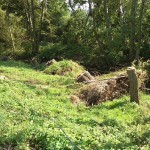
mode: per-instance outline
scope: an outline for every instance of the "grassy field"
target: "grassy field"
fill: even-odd
[[[107,102],[96,106],[88,107],[83,104],[76,106],[72,105],[68,97],[77,90],[78,86],[70,86],[76,82],[73,78],[68,76],[48,75],[24,63],[12,61],[5,62],[0,62],[0,76],[5,76],[5,79],[0,79],[0,149],[29,150],[67,150],[71,149],[94,150],[108,150],[112,149],[116,150],[120,149],[137,150],[150,150],[150,96],[140,92],[141,103],[139,107],[136,103],[129,103],[129,97],[125,96],[112,102]]]

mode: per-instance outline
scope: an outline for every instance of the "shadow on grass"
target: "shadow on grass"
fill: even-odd
[[[90,112],[91,111],[94,109],[98,109],[102,110],[103,109],[112,110],[118,108],[124,107],[125,105],[129,103],[129,102],[128,98],[125,97],[124,99],[123,97],[120,99],[116,99],[112,101],[113,100],[108,100],[98,105],[94,105],[88,108]]]
[[[114,104],[108,105],[102,105],[102,109],[103,108],[110,110],[108,109],[114,109],[118,108],[123,107],[128,103],[127,99],[126,101],[119,101],[115,100],[114,103],[112,102]]]
[[[40,71],[43,71],[45,69],[45,65],[44,64],[32,65],[28,63],[27,63],[20,61],[10,60],[8,61],[0,61],[0,68],[2,66],[7,67],[22,68],[28,69],[32,69]]]
[[[10,61],[0,61],[0,68],[2,66],[6,67],[10,67],[23,68],[30,69],[33,67],[31,65],[20,61],[8,60]]]
[[[91,112],[93,108],[98,109],[99,111],[98,113],[97,111],[95,112],[96,111],[92,112],[96,115],[95,116],[101,117],[101,121],[98,121],[91,118],[90,120],[83,120],[82,118],[78,118],[74,121],[76,122],[74,123],[81,124],[87,125],[92,127],[97,126],[105,126],[116,127],[120,127],[118,128],[122,127],[119,121],[116,120],[116,118],[111,118],[108,116],[107,115],[107,111],[112,110],[113,112],[113,109],[118,109],[119,107],[119,109],[124,107],[128,104],[128,100],[115,100],[115,101],[108,103],[104,103],[98,106],[94,106],[89,108],[89,113]],[[101,111],[104,112],[106,112],[106,114],[101,113]]]
[[[82,120],[82,118],[78,118],[80,119],[76,119],[75,122],[77,124],[83,124],[81,125],[85,124],[84,125],[93,127],[98,126],[103,127],[108,126],[113,127],[122,128],[122,125],[120,124],[121,123],[116,120],[117,119],[108,118],[104,118],[104,120],[100,122],[96,121],[92,119],[88,120],[89,121],[85,120],[87,121]]]

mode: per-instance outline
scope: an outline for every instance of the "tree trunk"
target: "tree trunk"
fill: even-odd
[[[142,20],[144,11],[145,1],[147,0],[142,0],[142,2],[139,15],[138,24],[138,43],[136,51],[135,59],[136,59],[137,64],[139,64],[139,56],[141,44],[142,34]]]
[[[35,9],[34,11],[35,7],[34,0],[31,0],[31,10],[32,18],[31,16],[32,20],[33,28],[32,37],[33,35],[32,40],[32,54],[34,55],[38,53],[39,49],[38,39],[36,31],[36,26],[35,13]]]
[[[135,68],[133,67],[129,67],[127,70],[128,77],[129,79],[130,93],[130,100],[131,102],[135,102],[139,104],[139,93],[138,80]]]
[[[10,20],[8,6],[9,6],[9,2],[7,5],[6,14],[6,20],[8,27],[11,40],[12,44],[12,49],[14,53],[16,50],[15,43],[13,35],[11,28]]]
[[[31,17],[31,13],[30,9],[31,11],[29,0],[22,1],[24,2],[25,13],[27,20],[27,31],[29,36],[29,40],[32,44],[32,35],[33,29],[33,25]]]
[[[121,27],[123,25],[124,21],[124,9],[123,5],[122,0],[120,0],[119,13],[120,11],[120,21]]]
[[[134,59],[135,55],[135,31],[136,27],[134,26],[136,26],[135,19],[136,15],[137,3],[138,0],[132,0],[131,13],[131,25],[130,30],[131,28],[130,33],[130,49],[129,53],[130,61],[131,63]]]
[[[107,34],[107,39],[110,40],[111,40],[110,27],[110,22],[108,12],[108,6],[107,8],[108,1],[106,0],[104,0],[104,14],[106,22]]]
[[[68,0],[69,5],[72,11],[74,11],[73,1],[72,0]]]
[[[13,35],[11,28],[11,27],[12,26],[8,25],[9,26],[9,30],[12,43],[13,51],[14,53],[16,50],[15,43]]]
[[[25,12],[27,20],[27,29],[30,35],[31,35],[32,29],[33,28],[31,16],[30,11],[30,5],[28,0],[27,0],[25,1],[24,2]]]
[[[41,34],[43,22],[44,16],[44,10],[46,6],[46,0],[44,0],[40,3],[42,3],[42,8],[41,12],[40,25],[38,35],[38,44],[37,42],[38,46],[39,47],[40,40],[41,38]]]

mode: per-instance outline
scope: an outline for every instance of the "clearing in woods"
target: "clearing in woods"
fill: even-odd
[[[79,85],[71,86],[69,85],[74,85],[75,81],[73,77],[69,76],[49,75],[41,71],[36,70],[30,66],[21,62],[9,61],[5,62],[0,62],[0,140],[0,149],[45,149],[49,150],[56,149],[83,149],[87,150],[125,149],[130,149],[135,150],[139,149],[146,150],[150,149],[150,96],[140,92],[140,98],[141,104],[139,105],[129,102],[129,95],[124,96],[111,102],[106,102],[99,105],[88,107],[81,103],[80,105],[74,106],[69,99],[70,95],[76,91],[79,87]]]

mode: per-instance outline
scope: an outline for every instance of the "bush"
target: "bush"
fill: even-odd
[[[38,57],[43,61],[48,61],[55,58],[57,60],[61,60],[62,58],[65,59],[70,59],[80,62],[85,65],[87,65],[91,64],[91,61],[93,57],[92,54],[93,56],[93,51],[90,51],[92,50],[82,45],[78,45],[72,44],[64,45],[59,43],[51,44],[50,44],[45,43],[41,45],[40,50]]]
[[[38,56],[41,60],[46,61],[47,61],[51,59],[55,58],[55,59],[59,57],[63,57],[63,53],[64,53],[65,46],[61,44],[49,44],[45,43],[41,45],[40,48],[39,56]]]
[[[148,61],[144,63],[144,68],[149,75],[150,75],[150,60],[148,60]]]
[[[50,66],[45,69],[44,71],[46,74],[59,75],[63,75],[67,76],[76,77],[84,71],[84,68],[75,62],[74,62],[70,60],[62,60],[64,61],[57,62]]]

